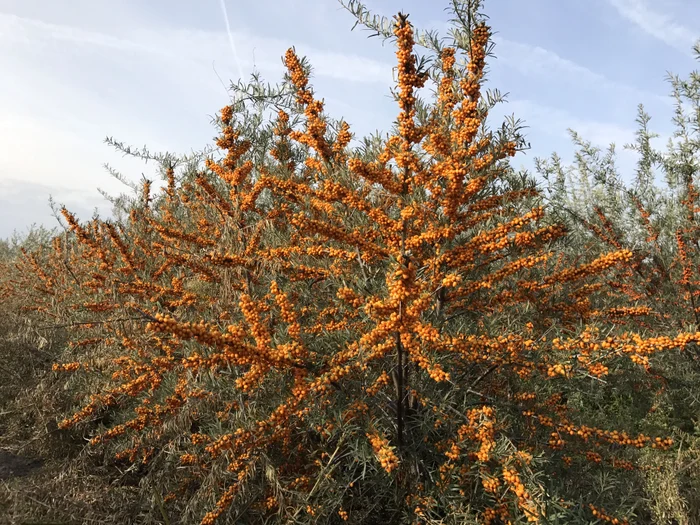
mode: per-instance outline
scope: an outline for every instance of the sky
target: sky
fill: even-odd
[[[134,182],[154,175],[154,165],[125,157],[104,143],[105,136],[156,152],[192,153],[212,144],[216,131],[211,118],[229,101],[228,86],[256,70],[273,85],[283,78],[282,54],[293,45],[315,68],[311,84],[331,116],[345,118],[358,138],[377,131],[388,131],[398,111],[389,94],[395,57],[392,42],[374,38],[359,26],[351,31],[355,19],[335,0],[85,0],[0,0],[0,116],[0,239],[33,225],[58,226],[49,208],[49,196],[87,221],[96,209],[105,218],[111,208],[97,188],[114,195],[128,190],[105,171],[106,162]],[[653,143],[662,148],[673,131],[673,108],[667,72],[685,76],[699,66],[691,49],[700,36],[700,2],[683,0],[486,0],[484,10],[495,33],[495,58],[490,60],[487,86],[508,94],[508,102],[495,109],[488,120],[491,128],[499,127],[504,114],[523,119],[531,149],[515,156],[514,166],[532,171],[534,158],[558,153],[567,164],[573,162],[573,150],[567,129],[572,128],[599,147],[616,143],[622,178],[632,178],[635,156],[621,147],[635,139],[637,107],[641,102],[652,117],[650,128],[662,136]],[[363,3],[374,13],[390,17],[402,10],[419,29],[435,29],[447,37],[449,0],[367,0]]]

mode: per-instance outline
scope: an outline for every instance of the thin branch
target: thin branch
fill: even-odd
[[[144,320],[144,317],[128,317],[126,318],[121,318],[98,321],[77,322],[64,324],[60,325],[51,325],[39,327],[35,328],[38,330],[47,330],[63,328],[76,326],[105,324],[107,323],[124,321],[133,320]],[[152,317],[147,314],[145,314],[150,321],[156,321],[156,319]]]

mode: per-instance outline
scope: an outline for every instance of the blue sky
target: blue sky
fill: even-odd
[[[395,59],[392,44],[372,37],[358,27],[350,32],[355,19],[334,0],[223,0],[231,31],[228,35],[221,0],[62,0],[0,0],[0,69],[3,73],[0,95],[0,238],[34,223],[56,226],[47,203],[49,194],[87,220],[96,206],[104,215],[110,208],[96,188],[116,194],[125,189],[101,167],[105,161],[134,181],[152,173],[153,167],[121,156],[102,142],[105,136],[156,151],[190,152],[211,143],[215,133],[210,119],[228,100],[226,86],[256,68],[272,84],[284,74],[280,57],[291,44],[314,65],[313,87],[331,115],[345,118],[358,136],[389,128],[397,110],[389,96]],[[531,169],[534,156],[549,156],[554,150],[571,163],[573,150],[566,129],[573,128],[597,145],[617,144],[623,177],[631,177],[635,157],[621,146],[633,140],[637,104],[643,103],[652,117],[651,128],[663,136],[655,142],[661,147],[672,133],[670,87],[664,79],[668,71],[684,76],[698,66],[691,49],[700,36],[700,1],[677,0],[486,0],[485,11],[496,34],[495,60],[490,61],[488,86],[509,93],[509,103],[491,115],[490,124],[496,127],[505,113],[524,119],[532,149],[515,157],[515,166]],[[368,0],[364,3],[374,12],[390,17],[401,10],[420,28],[436,28],[446,35],[447,0]]]

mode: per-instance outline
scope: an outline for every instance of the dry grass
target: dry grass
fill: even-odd
[[[3,379],[0,383],[0,523],[21,524],[145,523],[141,502],[141,490],[131,475],[121,475],[118,466],[86,448],[87,442],[78,432],[59,431],[56,424],[57,414],[72,404],[71,393],[64,389],[50,369],[64,349],[64,337],[60,332],[42,333],[27,316],[18,316],[19,306],[5,301],[0,309],[0,374]]]
[[[646,454],[643,462],[646,467],[653,467],[646,472],[646,488],[649,499],[648,505],[655,523],[662,524],[691,525],[700,525],[700,515],[697,511],[700,507],[700,439],[686,434],[677,436],[681,446],[675,457]]]

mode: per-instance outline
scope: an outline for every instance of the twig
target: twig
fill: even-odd
[[[47,508],[50,508],[50,505],[49,505],[34,498],[28,495],[26,495],[26,497],[34,502],[43,506]],[[36,524],[38,525],[38,523]]]
[[[368,288],[369,278],[366,272],[365,268],[365,264],[361,257],[361,254],[359,249],[356,245],[355,248],[358,263],[364,279],[366,284],[365,287]]]
[[[599,378],[587,373],[583,372],[583,375],[589,378],[594,379],[604,384],[607,384],[607,381],[603,380],[604,379]]]
[[[494,364],[485,372],[474,381],[471,386],[469,390],[470,390],[477,386],[480,382],[497,369],[500,365],[501,364]]]
[[[65,259],[62,261],[63,265],[69,273],[79,288],[81,287],[81,283],[80,282],[70,267],[67,263]]]
[[[679,469],[678,469],[674,472],[677,474],[689,468],[699,462],[700,462],[700,458],[696,458],[696,459],[687,464]]]
[[[122,318],[112,319],[100,321],[78,322],[59,325],[49,325],[35,328],[38,330],[51,329],[56,329],[77,326],[85,325],[104,324],[112,322],[116,322],[132,320],[143,320],[143,317],[129,317],[127,318]],[[155,318],[148,316],[149,320],[156,321]]]
[[[163,501],[159,492],[156,489],[155,493],[156,501],[157,503],[162,516],[166,524],[166,525],[170,525],[170,521],[166,512],[163,505]]]
[[[149,314],[150,313],[145,312],[137,307],[133,306],[130,308],[138,312],[144,316],[144,317],[153,322],[158,322],[158,320],[154,317]]]

